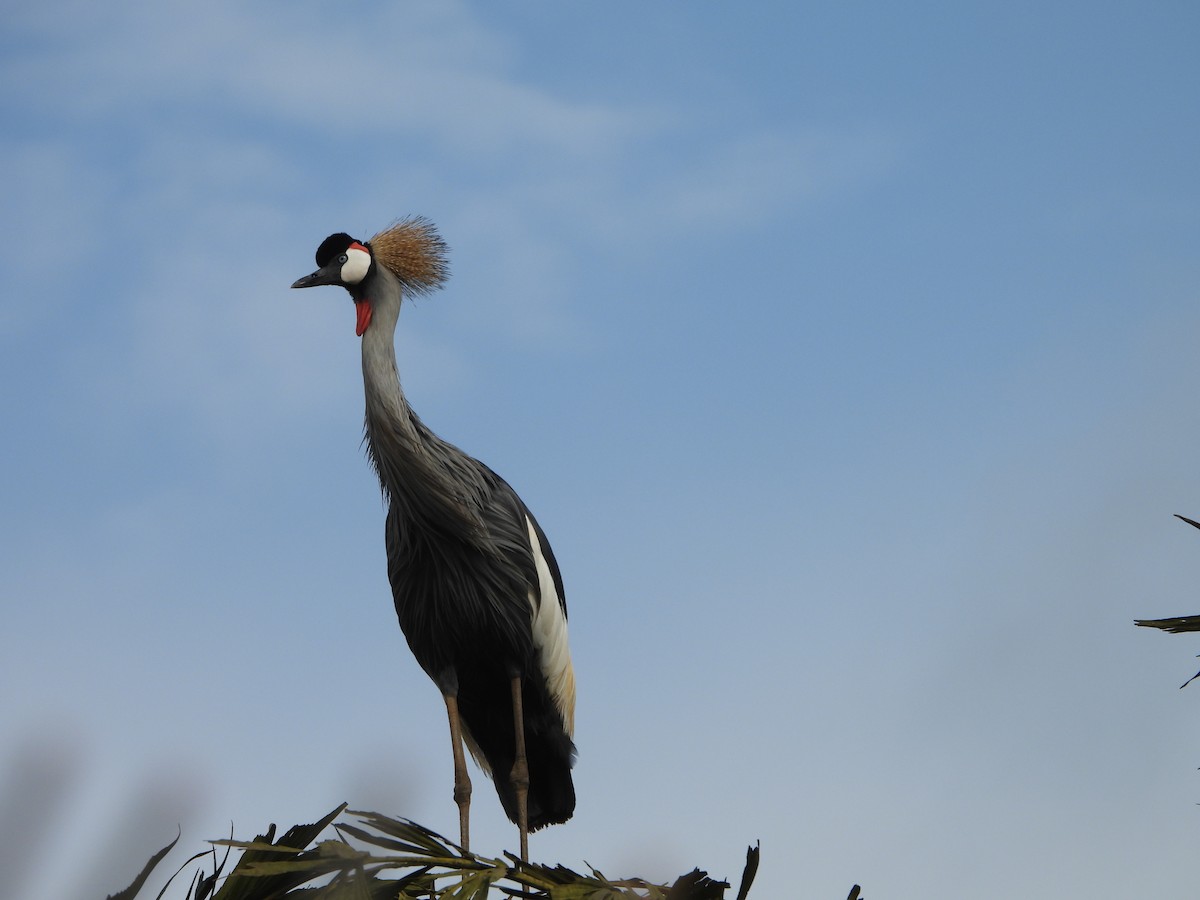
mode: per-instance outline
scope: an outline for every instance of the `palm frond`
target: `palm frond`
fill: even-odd
[[[176,838],[162,848],[153,855],[134,880],[127,888],[115,894],[109,895],[107,900],[133,900],[153,871],[161,861],[174,847],[182,835],[177,833]]]
[[[520,898],[524,900],[723,900],[729,885],[696,868],[667,885],[636,878],[611,880],[595,869],[584,875],[564,866],[522,862],[508,853],[497,859],[467,852],[441,835],[417,823],[372,812],[347,811],[344,803],[313,824],[294,826],[276,840],[274,824],[250,842],[231,839],[209,841],[212,848],[191,858],[185,866],[212,854],[214,871],[195,873],[186,900],[405,900],[483,900],[490,896]],[[108,900],[133,900],[163,857],[176,845],[174,841],[154,856],[129,888]],[[750,847],[736,900],[745,900],[758,867],[759,848]],[[223,875],[230,850],[241,854],[231,871]],[[217,847],[226,847],[226,858],[216,863]],[[317,840],[329,830],[333,835]]]
[[[1187,615],[1157,619],[1143,619],[1135,620],[1135,626],[1156,628],[1171,633],[1185,633],[1200,632],[1200,615]],[[1192,526],[1200,529],[1200,523],[1192,519],[1175,513],[1175,517]],[[1200,677],[1199,671],[1180,686],[1180,690]]]

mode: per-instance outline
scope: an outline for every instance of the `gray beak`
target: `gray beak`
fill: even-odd
[[[290,286],[294,288],[305,288],[324,285],[340,284],[340,266],[334,262],[329,265],[297,280]]]

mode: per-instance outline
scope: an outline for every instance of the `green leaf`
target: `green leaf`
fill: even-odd
[[[682,876],[677,879],[666,894],[667,900],[722,900],[725,891],[729,886],[727,882],[713,880],[707,873],[695,868],[693,871]]]
[[[339,823],[336,827],[339,833],[348,834],[361,841],[377,847],[399,852],[422,856],[427,855],[427,848],[408,841],[381,837],[356,826],[345,823]],[[449,851],[439,855],[450,856]]]
[[[455,856],[464,855],[459,847],[435,832],[409,820],[400,820],[387,817],[377,813],[350,811],[350,815],[357,816],[363,824],[408,845],[419,848],[426,854],[436,856]]]
[[[757,841],[755,846],[747,849],[746,862],[736,900],[746,900],[748,894],[757,872],[760,855],[760,845]]]
[[[145,882],[153,871],[162,860],[174,847],[182,835],[180,831],[177,837],[153,855],[134,880],[127,888],[115,894],[108,896],[107,900],[133,900],[141,889]]]
[[[260,835],[243,854],[223,885],[215,894],[213,900],[265,900],[286,894],[290,890],[331,870],[317,871],[307,864],[310,859],[322,860],[319,853],[308,854],[295,869],[257,877],[252,871],[255,865],[272,862],[296,861],[306,847],[347,807],[344,803],[316,823],[293,826],[276,842],[271,841],[276,827],[272,824],[265,835]]]

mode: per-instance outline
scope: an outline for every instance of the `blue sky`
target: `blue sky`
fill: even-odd
[[[564,570],[579,691],[576,819],[532,838],[534,858],[666,879],[696,866],[736,880],[747,843],[763,843],[758,896],[840,897],[858,880],[868,896],[1117,897],[1184,894],[1195,885],[1200,687],[1182,691],[1196,641],[1134,629],[1133,618],[1200,612],[1200,535],[1170,515],[1200,515],[1195,343],[1200,332],[1199,11],[1187,3],[711,4],[69,2],[12,7],[0,40],[5,289],[0,307],[0,414],[6,424],[0,498],[5,650],[0,656],[0,787],[37,845],[6,877],[29,898],[86,898],[117,889],[181,823],[189,852],[208,838],[315,819],[342,801],[455,830],[443,706],[395,627],[383,561],[381,498],[360,448],[362,396],[351,306],[338,291],[289,292],[328,232],[367,237],[401,215],[430,216],[452,247],[450,283],[402,312],[397,351],[408,397],[433,429],[502,472],[540,517]],[[489,788],[479,791],[473,821],[478,850],[497,853],[516,841]],[[64,870],[50,854],[77,847],[91,869]],[[38,820],[61,836],[37,844]]]

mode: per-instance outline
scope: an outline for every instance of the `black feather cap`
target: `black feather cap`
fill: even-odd
[[[350,245],[359,242],[346,233],[335,233],[326,238],[317,249],[315,259],[319,268],[323,268],[335,258],[348,250]]]

